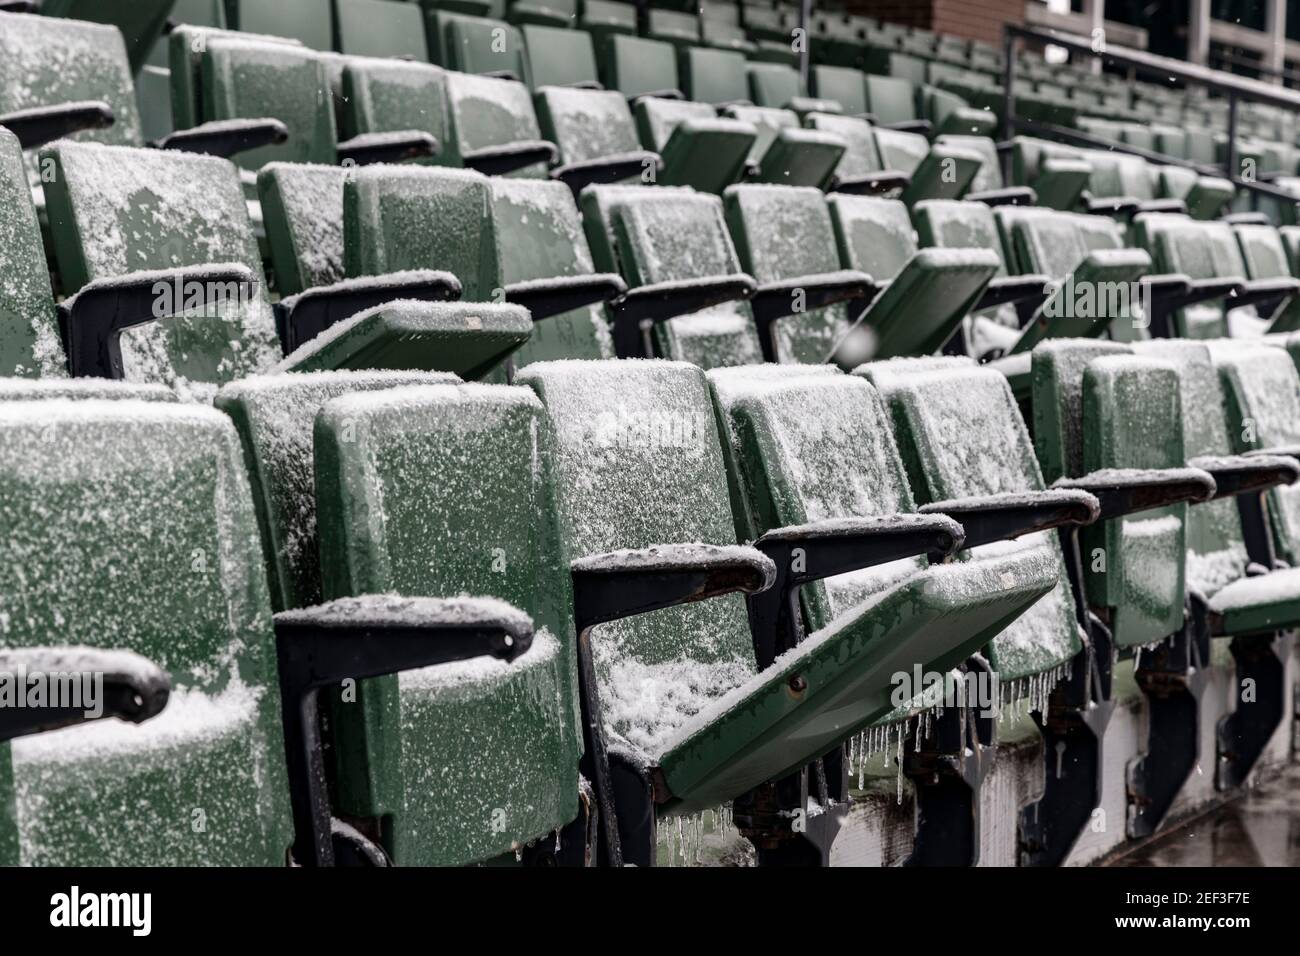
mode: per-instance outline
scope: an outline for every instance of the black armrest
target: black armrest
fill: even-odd
[[[275,628],[280,689],[290,795],[295,830],[294,859],[301,865],[330,866],[334,859],[328,791],[318,715],[319,691],[348,679],[361,680],[412,669],[484,656],[512,660],[530,647],[534,628],[529,617],[505,602],[483,598],[435,599],[379,595],[336,600],[316,607],[276,614]]]
[[[337,144],[336,154],[341,165],[365,165],[400,162],[413,159],[431,157],[438,154],[440,147],[438,140],[431,133],[415,130],[362,134]]]
[[[996,277],[990,280],[983,293],[971,311],[976,312],[994,308],[1007,303],[1025,303],[1026,311],[1036,312],[1052,293],[1054,285],[1048,276],[1037,274]]]
[[[1175,273],[1144,276],[1139,279],[1144,291],[1144,300],[1150,304],[1150,315],[1147,317],[1152,337],[1165,338],[1175,337],[1172,321],[1172,313],[1178,309],[1190,293],[1192,288],[1192,281],[1187,275]]]
[[[1244,453],[1244,457],[1270,456],[1285,457],[1300,459],[1300,445],[1288,445],[1284,446],[1272,446],[1267,448],[1257,449]]]
[[[1184,502],[1197,503],[1213,499],[1216,490],[1213,476],[1194,467],[1158,470],[1122,469],[1101,470],[1079,478],[1059,479],[1052,488],[1084,490],[1096,497],[1101,506],[1100,521]]]
[[[773,324],[781,318],[822,308],[838,302],[856,299],[871,301],[882,289],[867,273],[851,270],[841,270],[834,272],[790,278],[759,286],[750,302],[765,356],[768,362],[777,362],[772,331]]]
[[[277,328],[285,354],[289,354],[331,326],[362,311],[396,300],[445,301],[458,299],[462,292],[461,282],[450,273],[430,270],[417,270],[346,280],[330,285],[311,288],[297,295],[284,298],[274,305]]]
[[[531,140],[473,150],[462,154],[462,162],[464,166],[487,175],[502,175],[540,163],[549,166],[555,162],[558,155],[557,147],[548,141]]]
[[[161,149],[206,154],[226,158],[241,152],[263,146],[280,144],[287,141],[289,134],[287,126],[277,119],[271,118],[217,121],[205,123],[188,129],[175,131],[152,144]]]
[[[647,169],[653,169],[656,174],[662,169],[662,160],[658,153],[646,151],[634,151],[560,166],[550,171],[551,178],[564,182],[576,196],[588,185],[614,183],[635,177],[642,177]]]
[[[1137,212],[1142,213],[1173,213],[1186,214],[1187,210],[1185,201],[1177,198],[1163,198],[1159,199],[1138,201]]]
[[[534,322],[592,304],[605,302],[624,294],[628,290],[621,277],[612,274],[591,274],[516,282],[505,287],[505,301],[528,308]]]
[[[1242,283],[1241,287],[1226,304],[1230,307],[1249,305],[1262,306],[1261,317],[1268,318],[1282,305],[1300,293],[1300,281],[1292,277],[1277,277],[1248,280]]]
[[[768,665],[781,653],[798,643],[803,631],[798,589],[810,582],[911,557],[927,556],[933,563],[941,561],[962,547],[964,536],[962,525],[942,514],[897,514],[865,518],[835,519],[768,531],[753,544],[771,559],[778,572],[774,586],[749,598],[751,628],[760,670]]]
[[[1242,277],[1215,277],[1203,279],[1190,280],[1188,292],[1174,300],[1174,308],[1180,308],[1237,294],[1242,289],[1243,281]]]
[[[0,742],[23,736],[57,729],[99,719],[116,718],[139,724],[157,715],[166,705],[170,691],[170,683],[166,674],[150,660],[129,651],[71,647],[39,648],[0,648],[0,674],[13,680],[29,682],[36,675],[66,684],[81,682],[79,699],[45,699],[41,706],[0,706]]]
[[[196,293],[203,296],[200,308],[213,311],[226,301],[247,301],[256,280],[248,268],[239,264],[217,264],[167,270],[147,271],[93,281],[58,305],[58,316],[70,374],[75,377],[121,378],[123,374],[119,337],[125,328],[180,313],[193,306],[191,299]]]
[[[492,78],[496,78],[520,82],[521,79],[517,73],[512,70],[503,69],[501,70],[488,71],[482,74],[483,75]]]
[[[35,0],[0,0],[0,12],[15,13],[36,13],[39,9],[39,3]]]
[[[741,274],[664,282],[634,287],[608,305],[613,324],[613,337],[618,357],[648,357],[643,334],[655,323],[683,315],[688,315],[722,303],[751,298],[757,286],[750,276]]]
[[[79,101],[0,114],[0,124],[15,135],[23,149],[32,149],[77,132],[111,127],[115,122],[115,116],[108,103],[101,101]]]
[[[852,179],[836,178],[831,185],[831,191],[857,195],[874,195],[907,187],[911,181],[910,173],[892,170],[881,170],[881,171]]]
[[[996,541],[1010,540],[1026,535],[1064,526],[1090,524],[1097,519],[1100,509],[1098,501],[1085,491],[1052,489],[1047,491],[1001,494],[934,502],[919,509],[924,514],[945,514],[960,522],[965,531],[966,547],[970,548]]]
[[[1016,186],[968,193],[963,198],[969,201],[978,201],[992,207],[1010,205],[1033,206],[1037,201],[1037,194],[1030,186]]]
[[[916,133],[928,136],[932,128],[932,124],[929,120],[919,119],[880,124],[875,124],[882,129]]]
[[[1256,454],[1247,456],[1199,457],[1188,462],[1189,466],[1207,472],[1214,479],[1216,486],[1215,499],[1231,497],[1249,493],[1256,493],[1276,486],[1293,484],[1300,479],[1300,464],[1294,457],[1270,454]]]

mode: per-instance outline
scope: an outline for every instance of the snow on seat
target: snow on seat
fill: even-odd
[[[860,377],[817,373],[791,367],[763,366],[709,372],[723,420],[728,424],[734,462],[731,472],[750,523],[744,534],[755,538],[775,528],[851,518],[889,518],[910,516],[915,510],[902,463],[892,437],[888,412],[874,388]],[[890,641],[919,656],[901,666],[904,672],[919,664],[925,672],[942,672],[982,648],[998,629],[990,623],[988,600],[980,599],[965,609],[950,607],[946,616],[930,618],[936,609],[925,606],[926,578],[937,576],[980,578],[990,573],[991,564],[965,562],[948,568],[930,567],[922,556],[843,574],[804,587],[802,598],[810,633],[826,627],[870,627],[881,618],[891,622]],[[1009,623],[1055,583],[1051,567],[1047,563],[1041,589],[1028,599],[1018,592],[988,596],[1003,601],[1001,624]],[[1012,554],[1002,570],[1014,576],[1030,570],[1034,563]],[[888,720],[908,716],[906,710],[885,715]],[[876,600],[892,587],[890,597]]]
[[[1135,217],[1134,228],[1140,245],[1150,253],[1155,272],[1185,274],[1192,280],[1229,279],[1245,280],[1245,268],[1238,252],[1234,263],[1230,254],[1225,256],[1223,245],[1225,237],[1221,232],[1217,237],[1211,226],[1222,225],[1226,233],[1226,240],[1236,244],[1228,225],[1206,223],[1171,214],[1149,214]],[[1184,307],[1175,313],[1172,334],[1185,338],[1212,339],[1227,335],[1234,324],[1240,332],[1243,326],[1257,334],[1261,331],[1254,306],[1229,310],[1230,299],[1212,299]]]
[[[662,282],[718,278],[740,274],[740,264],[726,226],[721,198],[688,190],[632,186],[593,186],[584,191],[581,200],[588,240],[598,269],[621,274],[630,288]],[[747,302],[731,301],[655,324],[651,333],[657,355],[707,368],[762,362],[762,351],[753,317]]]
[[[539,121],[544,136],[558,146],[562,163],[570,164],[638,152],[641,148],[631,110],[625,97],[615,90],[579,89],[562,86],[541,86],[534,96]]]
[[[53,296],[40,229],[20,145],[16,137],[4,128],[0,128],[0,300],[0,376],[48,377],[67,376],[65,355],[59,336]]]
[[[331,326],[285,357],[276,370],[284,372],[343,370],[415,370],[451,372],[466,380],[476,380],[494,373],[505,359],[529,341],[535,326],[525,307],[506,304],[422,301],[398,299],[360,312]]]
[[[664,161],[659,180],[663,185],[692,187],[707,192],[720,193],[724,188],[742,177],[747,159],[759,132],[753,126],[739,120],[718,117],[713,107],[705,103],[651,96],[636,99],[634,106],[639,136],[643,147],[659,153]]]
[[[282,297],[292,296],[311,288],[333,284],[345,278],[343,259],[344,252],[343,197],[348,171],[336,165],[272,162],[259,169],[257,183],[276,290]]]
[[[446,70],[426,62],[365,56],[348,56],[343,71],[344,102],[340,106],[340,134],[345,140],[362,135],[412,130],[429,133],[440,146],[438,154],[419,162],[457,165],[458,152],[449,146],[450,129],[446,96]]]
[[[228,295],[217,309],[209,305],[128,328],[120,337],[126,379],[175,385],[222,383],[272,366],[280,357],[256,239],[235,167],[226,160],[192,154],[62,141],[42,151],[42,159],[53,163],[54,174],[44,183],[51,235],[64,291],[71,294],[91,281],[111,279],[135,272],[230,263],[246,267],[253,276],[253,288],[241,288],[232,302]],[[189,301],[190,290],[184,289],[182,300]]]
[[[808,761],[888,710],[888,693],[880,691],[882,677],[902,667],[902,644],[884,638],[907,611],[883,612],[867,626],[825,628],[759,673],[743,600],[735,594],[598,625],[591,636],[599,696],[607,734],[638,761],[661,768],[669,793],[663,808],[682,812],[714,806]],[[556,476],[564,536],[575,558],[673,542],[733,543],[736,537],[716,419],[704,374],[688,364],[657,362],[537,363],[520,377],[541,396],[554,426]],[[990,575],[959,582],[960,572],[938,577],[904,600],[891,590],[877,600],[888,605],[929,607],[944,618],[974,593],[986,602],[986,625],[1001,612]],[[1047,588],[1051,573],[1039,568],[1008,588],[1028,601]],[[788,682],[798,675],[807,679],[807,691],[792,696]],[[936,632],[931,649],[937,657],[950,650]],[[810,381],[834,377],[834,373],[810,372]]]
[[[732,106],[725,109],[727,116],[752,125],[758,134],[748,157],[752,181],[794,186],[826,187],[830,183],[847,144],[832,133],[802,127],[797,114],[791,109],[762,106]]]
[[[435,385],[349,390],[345,378],[306,376],[329,387],[301,392],[297,374],[270,381],[251,399],[284,404],[270,418],[293,415],[294,445],[309,457],[294,464],[294,483],[309,479],[312,420],[323,598],[390,592],[410,597],[487,596],[505,601],[532,617],[536,630],[531,648],[512,664],[483,658],[362,682],[356,703],[337,704],[332,715],[340,751],[338,809],[351,816],[392,818],[393,859],[403,865],[459,864],[491,858],[552,833],[578,814],[578,760],[581,752],[568,576],[554,525],[543,409],[528,390],[501,386]],[[316,413],[313,408],[332,391],[344,392]]]
[[[541,133],[528,88],[520,81],[448,71],[445,75],[445,85],[449,114],[449,141],[444,146],[449,158],[457,157],[462,165],[479,150],[516,144],[538,144],[541,140]],[[536,163],[514,172],[510,175],[540,177],[546,175],[547,163]]]
[[[0,571],[0,645],[12,648],[57,644],[129,650],[148,656],[168,674],[174,691],[162,714],[139,726],[110,720],[15,740],[0,758],[14,763],[17,862],[26,865],[282,865],[292,839],[269,599],[256,522],[236,433],[226,417],[209,408],[169,402],[54,400],[41,402],[0,402]]]
[[[113,124],[103,129],[75,133],[73,138],[122,145],[142,145],[141,127],[130,63],[121,32],[111,26],[78,20],[14,13],[0,13],[0,115],[30,109],[91,102],[106,103],[115,118]]]
[[[724,196],[727,221],[744,269],[761,285],[782,280],[835,272],[841,268],[831,219],[823,194],[815,188],[769,185],[741,185],[729,187]],[[774,327],[775,359],[784,363],[824,363],[854,317],[866,305],[860,299],[812,309],[778,319]],[[781,229],[773,229],[773,223],[781,223]]]
[[[125,399],[150,402],[174,402],[180,400],[176,392],[162,385],[128,383],[95,378],[50,378],[46,379],[0,378],[0,402],[13,401],[44,401],[56,399],[77,400],[116,400]]]
[[[979,496],[1042,492],[1044,484],[1029,436],[1004,375],[961,358],[895,359],[866,365],[854,371],[875,385],[889,406],[899,449],[913,494],[921,504]],[[990,642],[988,656],[1009,698],[1029,694],[1032,706],[1039,706],[1082,644],[1074,614],[1074,603],[1056,534],[1039,532],[1008,542],[996,542],[967,551],[964,559],[986,567],[1016,556],[1034,555],[1047,562],[1059,576],[1054,589]]]
[[[1285,351],[1263,344],[1228,341],[1210,343],[1210,353],[1225,396],[1229,435],[1234,436],[1233,452],[1242,453],[1255,450],[1300,448],[1300,379],[1295,366]],[[1268,509],[1275,550],[1291,566],[1300,566],[1300,491],[1293,485],[1284,485],[1269,490]]]

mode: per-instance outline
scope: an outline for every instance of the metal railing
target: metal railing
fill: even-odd
[[[1006,24],[1004,28],[1004,56],[1002,138],[1007,141],[1018,132],[1026,132],[1136,155],[1161,163],[1207,170],[1183,158],[1170,156],[1090,136],[1076,129],[1015,115],[1016,43],[1020,40],[1053,45],[1083,56],[1102,59],[1103,63],[1203,87],[1208,91],[1225,97],[1227,104],[1227,139],[1222,174],[1238,187],[1275,198],[1296,202],[1296,197],[1276,187],[1238,175],[1238,104],[1242,101],[1262,103],[1300,113],[1300,91],[1137,50],[1105,44],[1096,49],[1092,38],[1055,30]]]

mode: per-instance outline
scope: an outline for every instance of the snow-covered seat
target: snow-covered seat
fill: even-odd
[[[1249,280],[1295,278],[1281,231],[1272,224],[1243,223],[1232,226],[1239,244]],[[1294,298],[1279,307],[1273,316],[1269,328],[1269,333],[1300,331],[1300,303]]]
[[[810,96],[803,84],[797,69],[787,64],[771,62],[749,62],[746,67],[751,99],[756,106],[793,111],[801,116],[814,111],[831,113],[844,112],[842,105],[832,97],[824,99]]]
[[[514,358],[519,366],[543,357],[601,358],[614,355],[602,304],[622,294],[625,286],[616,274],[596,273],[572,195],[562,183],[524,179],[488,178],[473,172],[425,167],[376,167],[356,171],[345,186],[345,257],[347,274],[356,276],[434,267],[448,270],[459,278],[466,302],[505,302],[527,307],[533,321],[532,334]]]
[[[1219,338],[1229,334],[1236,336],[1257,336],[1268,331],[1273,312],[1296,296],[1300,282],[1292,277],[1248,279],[1246,264],[1231,225],[1224,222],[1204,222],[1173,215],[1141,215],[1134,220],[1137,243],[1149,252],[1158,272],[1184,274],[1192,280],[1191,289],[1195,297],[1174,315],[1169,334],[1190,338]]]
[[[597,269],[622,275],[630,291],[627,298],[631,308],[613,310],[614,344],[619,357],[658,356],[692,363],[704,368],[762,362],[762,349],[753,315],[746,300],[754,293],[754,281],[742,271],[724,219],[721,198],[676,187],[592,186],[580,197],[586,232]]]
[[[983,291],[997,264],[993,256],[956,254],[938,250],[917,251],[905,206],[899,200],[838,194],[825,197],[813,189],[745,185],[731,187],[726,194],[727,217],[743,266],[761,285],[751,304],[763,330],[771,316],[801,308],[807,310],[776,319],[764,351],[771,361],[836,362],[851,368],[866,358],[924,354],[940,349]],[[827,294],[854,295],[846,301],[818,309],[820,281]],[[776,220],[786,224],[780,231],[769,228]]]
[[[1229,434],[1234,436],[1232,451],[1242,454],[1250,452],[1267,454],[1271,451],[1284,455],[1300,455],[1300,377],[1286,352],[1266,345],[1227,341],[1207,343],[1226,401]],[[1293,486],[1279,486],[1269,492],[1268,509],[1275,551],[1289,566],[1300,567],[1300,491]]]
[[[578,17],[578,0],[515,0],[507,6],[506,17],[510,22],[521,26],[531,24],[555,28],[573,28]],[[525,31],[526,38],[530,35]]]
[[[59,333],[52,290],[41,233],[21,147],[16,137],[6,129],[0,127],[0,216],[4,221],[4,242],[0,244],[0,304],[0,376],[45,377],[67,375],[66,360]]]
[[[1062,210],[1071,210],[1075,208],[1083,191],[1087,186],[1092,167],[1083,150],[1055,142],[1017,135],[1012,141],[1012,161],[1013,179],[1016,184],[1034,189],[1040,205]]]
[[[359,594],[393,592],[409,597],[453,598],[463,593],[506,599],[533,618],[538,631],[534,645],[513,664],[458,663],[360,685],[355,702],[333,704],[338,775],[334,811],[371,819],[392,816],[390,851],[398,865],[464,864],[501,854],[564,826],[577,815],[577,738],[572,650],[547,536],[538,532],[548,490],[545,475],[532,469],[532,433],[542,412],[524,390],[457,388],[455,377],[431,373],[332,372],[254,377],[222,388],[216,405],[231,415],[242,438],[262,528],[273,602],[277,612]],[[499,494],[481,495],[483,468],[501,468]],[[377,497],[387,501],[380,520],[364,503]]]
[[[905,170],[887,168],[882,160],[872,125],[860,116],[818,112],[813,112],[804,117],[806,127],[836,135],[846,142],[846,149],[835,171],[831,186],[834,191],[864,194],[893,193],[908,187],[911,177]]]
[[[690,50],[700,43],[699,21],[695,13],[681,10],[651,8],[647,11],[646,24],[643,35],[649,38],[670,43],[680,51]]]
[[[811,92],[816,97],[837,103],[840,110],[822,110],[829,113],[840,112],[853,117],[862,117],[870,112],[866,98],[865,75],[856,68],[819,63],[811,66],[810,73]]]
[[[644,181],[677,175],[677,170],[661,174],[662,160],[658,153],[642,149],[631,110],[625,97],[618,91],[542,85],[537,91],[534,98],[542,134],[557,145],[561,165],[550,175],[567,183],[576,195],[591,182],[613,182],[634,179]]]
[[[886,675],[899,669],[909,643],[890,639],[901,629],[946,618],[974,592],[986,597],[996,589],[988,579],[971,582],[967,591],[940,575],[914,590],[893,591],[880,599],[879,616],[852,628],[828,627],[773,661],[760,660],[741,599],[727,591],[764,589],[776,574],[774,564],[753,549],[737,548],[722,445],[705,375],[692,365],[657,362],[537,363],[520,376],[543,400],[554,428],[554,468],[564,540],[574,563],[577,605],[580,609],[580,651],[590,649],[587,716],[602,715],[595,732],[610,749],[614,774],[629,781],[616,810],[625,839],[640,830],[642,845],[624,851],[638,863],[648,854],[643,828],[659,812],[684,812],[716,805],[812,761],[889,707]],[[984,606],[986,625],[1008,613],[1007,606],[1029,602],[1052,585],[1051,574],[1026,573]],[[630,591],[615,608],[594,597],[620,580],[656,582],[657,600],[650,604]],[[922,626],[915,634],[940,659],[959,650],[946,628]],[[809,541],[811,528],[769,535],[763,546]],[[940,549],[954,547],[951,522],[937,521],[951,533]]]
[[[666,185],[688,186],[708,192],[718,193],[744,175],[749,155],[760,132],[752,125],[735,119],[718,117],[714,107],[708,104],[656,96],[645,96],[635,100],[634,106],[639,136],[644,147],[660,154],[664,165],[658,181]]]
[[[1002,175],[1002,166],[995,141],[988,135],[975,135],[965,131],[961,134],[942,133],[935,138],[935,143],[954,146],[977,154],[982,158],[981,166],[964,198],[971,201],[979,201],[991,206],[1012,205],[1034,206],[1037,198],[1032,188],[1025,186],[1007,186]]]
[[[292,837],[270,606],[256,524],[235,431],[222,414],[192,404],[122,401],[0,402],[0,535],[6,543],[0,565],[0,648],[49,644],[130,650],[153,659],[172,682],[171,698],[158,718],[138,726],[109,721],[15,740],[0,764],[13,763],[17,862],[30,865],[283,865]]]
[[[982,164],[981,154],[959,146],[944,144],[930,144],[922,134],[876,126],[872,130],[883,168],[900,171],[909,178],[899,197],[910,207],[920,201],[930,199],[958,199],[967,193]]]
[[[342,76],[346,61],[338,56],[260,36],[212,30],[204,31],[199,53],[172,42],[174,100],[192,96],[189,108],[173,109],[178,129],[184,131],[192,118],[204,123],[240,125],[265,119],[278,121],[287,134],[276,142],[239,151],[240,167],[254,172],[271,161],[350,165],[396,161],[433,155],[441,144],[425,129],[388,130],[340,141],[334,104],[336,75]],[[187,74],[198,74],[189,81],[192,89],[175,85]]]
[[[964,501],[977,511],[1002,501],[1014,508],[1030,508],[1049,499],[1030,439],[1005,377],[964,358],[897,359],[867,364],[854,371],[876,386],[891,412],[895,436],[916,503],[963,521]],[[1071,584],[1064,570],[1061,547],[1056,534],[1036,531],[1011,542],[997,541],[967,550],[965,558],[978,564],[1015,555],[1037,554],[1056,571],[1059,579],[1052,591],[990,643],[987,656],[1009,699],[1031,692],[1036,700],[1044,697],[1082,647]]]
[[[801,127],[797,114],[791,109],[742,105],[723,108],[724,115],[752,125],[758,133],[747,160],[750,181],[822,188],[828,186],[847,146],[836,134]]]

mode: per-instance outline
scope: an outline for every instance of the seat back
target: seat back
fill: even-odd
[[[1182,417],[1183,453],[1188,460],[1204,456],[1221,456],[1235,454],[1238,448],[1229,432],[1224,392],[1210,351],[1204,343],[1186,339],[1162,338],[1132,344],[1133,351],[1141,356],[1160,360],[1175,367],[1179,374]],[[1227,584],[1244,577],[1249,560],[1236,501],[1228,498],[1198,504],[1188,509],[1186,524],[1186,582],[1188,588],[1209,597]]]
[[[422,11],[416,4],[394,0],[344,0],[335,4],[337,41],[335,48],[343,54],[351,56],[408,58],[416,62],[428,62],[429,54]]]
[[[501,75],[521,82],[527,80],[527,64],[523,38],[519,28],[496,19],[470,16],[438,10],[428,10],[430,59],[447,69],[465,73]]]
[[[1276,227],[1262,224],[1241,224],[1233,227],[1248,277],[1252,279],[1269,278],[1291,278],[1292,274],[1286,251]]]
[[[149,56],[156,41],[163,31],[169,14],[175,16],[181,12],[179,4],[174,4],[174,0],[133,0],[129,2],[104,3],[99,0],[45,0],[40,6],[40,15],[107,24],[117,28],[124,40],[129,56],[132,73],[138,73]]]
[[[890,76],[866,74],[865,81],[868,109],[880,124],[898,123],[918,119],[914,86],[908,80]]]
[[[796,100],[804,94],[798,71],[788,65],[776,63],[749,63],[747,69],[749,90],[748,97],[756,106],[786,109],[790,107],[791,102]]]
[[[1066,339],[1044,342],[1034,349],[1031,378],[1035,425],[1035,444],[1048,479],[1077,477],[1108,468],[1182,468],[1187,459],[1183,440],[1182,383],[1177,369],[1153,356],[1135,357],[1129,347],[1118,343]],[[1120,646],[1137,646],[1164,638],[1182,626],[1189,508],[1182,504],[1145,511],[1082,529],[1080,538],[1090,605],[1110,609],[1107,625]]]
[[[824,196],[816,188],[757,185],[729,186],[724,196],[727,223],[744,271],[761,284],[837,271],[840,267],[834,229]],[[776,361],[787,363],[825,363],[851,321],[846,304],[837,303],[823,308],[803,311],[777,320],[773,328]],[[782,224],[779,230],[771,228],[777,222]]]
[[[475,661],[429,668],[360,683],[356,700],[332,707],[337,773],[336,800],[341,813],[384,820],[395,862],[410,865],[464,864],[508,853],[517,845],[545,837],[577,815],[579,737],[577,727],[575,661],[566,555],[556,531],[543,412],[527,390],[501,387],[432,385],[352,391],[313,411],[322,394],[314,394],[302,410],[289,394],[286,407],[314,424],[314,464],[323,592],[327,599],[373,593],[436,597],[487,596],[507,601],[532,617],[537,635],[527,654],[511,665]],[[492,475],[492,494],[483,494],[485,473]]]
[[[1091,252],[1073,214],[1032,207],[1024,209],[1011,207],[997,209],[1007,244],[1008,253],[1018,272],[1042,274],[1057,280],[1063,280],[1071,274]]]
[[[716,112],[710,104],[664,98],[647,97],[637,101],[635,113],[642,145],[649,149],[662,153],[677,125],[686,120],[711,120],[716,118]]]
[[[309,288],[336,283],[345,278],[344,266],[343,199],[348,170],[342,167],[289,163],[272,163],[262,168],[258,176],[258,190],[276,288],[282,297],[295,295]]]
[[[1086,157],[1093,167],[1089,182],[1089,189],[1095,197],[1125,197],[1143,201],[1156,199],[1155,191],[1147,162],[1139,156],[1099,150],[1089,150]]]
[[[103,101],[111,108],[116,121],[106,129],[76,133],[73,138],[114,144],[140,145],[141,127],[129,59],[122,34],[112,26],[54,17],[0,12],[0,114],[81,101]]]
[[[1195,280],[1220,277],[1219,267],[1220,261],[1210,234],[1203,223],[1173,215],[1141,215],[1135,223],[1140,242],[1150,254],[1156,271],[1162,273],[1182,273]],[[1228,331],[1224,307],[1220,302],[1203,302],[1179,310],[1175,319],[1176,330],[1181,337],[1206,339],[1222,337]],[[1244,271],[1238,275],[1244,278]]]
[[[601,57],[601,78],[606,88],[616,90],[629,98],[651,93],[681,89],[675,50],[671,44],[657,40],[621,34],[610,34],[598,52]]]
[[[977,154],[981,159],[981,165],[970,187],[972,192],[992,191],[1004,188],[1005,184],[1001,173],[1001,164],[996,145],[993,140],[986,136],[945,134],[937,138],[937,143],[953,146]]]
[[[447,101],[446,72],[438,66],[390,58],[349,57],[343,73],[343,105],[340,130],[341,138],[348,139],[361,134],[405,131],[420,131],[430,133],[440,145],[438,154],[422,162],[454,165],[459,163],[460,146],[453,138]]]
[[[243,168],[254,170],[271,161],[335,163],[337,136],[328,69],[321,56],[307,49],[225,35],[211,37],[202,61],[201,74],[205,113],[203,120],[211,121],[272,117],[286,124],[290,135],[284,144],[266,146],[240,153],[237,160]]]
[[[500,289],[516,282],[591,274],[595,271],[579,212],[569,188],[560,182],[506,179],[493,176],[489,181],[492,278],[483,286]],[[593,304],[535,322],[530,339],[512,357],[519,368],[535,361],[564,358],[595,359],[615,357],[603,305]]]
[[[261,258],[236,167],[227,160],[188,153],[62,142],[42,150],[41,159],[52,163],[53,174],[44,184],[51,238],[65,295],[73,293],[90,281],[141,271],[230,263],[246,266],[254,277],[253,287],[226,298],[219,308],[174,315],[126,329],[120,337],[125,377],[131,380],[172,384],[225,382],[269,367],[279,359],[279,348],[262,275]]]
[[[315,50],[326,51],[333,49],[333,19],[332,0],[226,0],[227,18],[231,30],[292,38]]]
[[[906,207],[901,200],[843,194],[831,194],[826,199],[834,226],[840,261],[843,267],[863,271],[878,281],[894,278],[917,251],[916,237]]]
[[[159,664],[173,687],[165,711],[142,725],[112,720],[19,739],[9,745],[16,785],[17,857],[5,863],[39,866],[108,865],[283,865],[292,839],[271,611],[249,487],[234,429],[223,415],[195,404],[119,400],[0,402],[0,535],[6,543],[0,562],[0,646],[14,648],[60,644],[135,651]]]
[[[894,444],[887,410],[874,388],[861,377],[841,375],[830,366],[757,366],[708,372],[736,464],[728,472],[735,475],[749,527],[743,534],[751,540],[770,530],[831,519],[908,513],[915,510],[901,460]],[[837,576],[803,587],[801,597],[810,629],[820,629],[896,582],[927,566],[920,556]]]
[[[692,101],[716,105],[744,101],[748,101],[750,96],[744,55],[736,51],[702,47],[686,47],[679,52],[679,74],[684,95]]]
[[[670,187],[600,186],[585,189],[581,199],[586,233],[598,271],[620,273],[630,287],[663,282],[722,276],[742,271],[727,229],[720,197]],[[653,338],[657,355],[707,368],[761,362],[762,351],[749,306],[744,302],[728,302],[689,315],[654,324]]]
[[[854,115],[870,112],[867,101],[864,74],[855,68],[826,65],[814,65],[811,70],[811,91],[816,97],[839,102],[845,114]]]
[[[1285,350],[1262,344],[1232,341],[1211,343],[1210,351],[1224,393],[1228,430],[1234,441],[1234,450],[1238,453],[1264,448],[1285,448],[1300,445],[1300,387],[1296,367]],[[1294,567],[1300,564],[1300,491],[1293,484],[1270,489],[1268,510],[1277,554]]]
[[[696,44],[700,41],[699,22],[694,13],[652,7],[646,10],[646,35],[678,44]]]
[[[534,364],[518,380],[534,389],[547,409],[554,431],[553,464],[564,544],[572,558],[668,543],[735,544],[735,537],[718,428],[705,375],[697,368],[680,363],[615,361],[598,363],[555,362]],[[593,628],[591,643],[605,727],[653,758],[689,717],[755,675],[756,661],[743,598],[735,594],[643,614]]]
[[[890,409],[896,440],[917,504],[991,494],[1039,491],[1044,485],[1033,447],[1008,382],[1002,374],[966,359],[937,359],[931,358],[869,363],[856,371],[877,387]],[[1014,697],[1029,689],[1040,695],[1043,682],[1051,683],[1081,646],[1070,587],[1064,571],[1057,535],[1041,533],[970,549],[966,559],[977,561],[1010,553],[1043,551],[1061,568],[1058,586],[990,643],[990,661],[1004,684],[1010,683]]]
[[[0,283],[0,377],[20,376],[39,377],[66,375],[66,361],[55,314],[54,301],[37,214],[34,206],[23,154],[17,138],[0,126],[0,274],[5,278]]]
[[[592,84],[598,82],[598,72],[594,47],[590,35],[585,31],[530,24],[524,24],[521,29],[528,57],[531,84],[535,90],[550,86],[567,86],[582,83]]]
[[[524,84],[513,80],[449,71],[444,74],[449,112],[449,139],[444,146],[445,160],[449,165],[459,165],[463,156],[474,150],[524,141],[540,139],[540,129],[528,89]],[[515,176],[545,176],[545,164],[538,163],[510,173]]]
[[[638,151],[641,147],[632,113],[623,94],[614,90],[593,90],[552,87],[542,88],[534,95],[541,135],[558,146],[563,163],[573,163]]]
[[[862,178],[883,168],[872,126],[865,120],[856,117],[814,112],[805,118],[805,124],[811,128],[835,134],[845,141],[846,149],[836,169],[836,176],[843,181]]]
[[[1002,277],[1008,273],[1006,256],[992,209],[982,203],[953,200],[926,200],[915,204],[913,216],[921,247],[964,248],[980,248],[995,251],[1002,261],[997,274]]]

